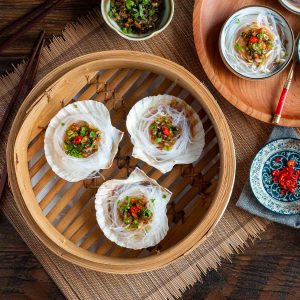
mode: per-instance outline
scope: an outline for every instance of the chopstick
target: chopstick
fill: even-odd
[[[46,31],[42,31],[39,38],[37,43],[34,49],[30,59],[26,67],[23,75],[19,83],[16,88],[16,90],[11,100],[7,106],[1,121],[0,122],[0,135],[2,131],[10,112],[14,104],[18,98],[24,87],[24,85],[27,79],[28,75],[30,75],[29,80],[29,81],[33,80],[30,78],[32,77],[36,74],[30,73],[32,70],[32,66],[35,58],[39,50],[39,49],[43,44],[44,36]],[[28,92],[28,87],[27,90]]]
[[[287,79],[284,85],[284,87],[282,91],[276,108],[275,113],[273,116],[272,123],[274,124],[278,124],[280,121],[284,105],[288,95],[288,92],[290,88],[294,74],[294,70],[297,62],[294,58],[290,69],[288,75]]]
[[[8,175],[7,172],[7,166],[6,161],[2,169],[0,177],[0,198],[1,200],[2,196],[4,190],[4,186],[5,187]]]
[[[294,75],[294,73],[298,58],[297,57],[297,49],[299,41],[300,36],[299,32],[295,40],[295,48],[292,60],[292,64],[289,71],[288,76],[286,80],[282,91],[278,102],[276,108],[274,115],[273,114],[272,124],[276,125],[279,124],[284,106],[288,95],[288,92],[291,86]]]
[[[0,36],[14,29],[18,26],[22,25],[22,23],[24,23],[35,15],[38,14],[40,14],[43,10],[45,6],[48,6],[48,4],[53,2],[55,0],[48,0],[38,5],[40,6],[35,7],[27,13],[18,19],[7,25],[7,26],[0,30]]]
[[[26,24],[15,33],[4,41],[0,46],[0,53],[9,46],[30,29],[39,21],[44,17],[54,8],[64,0],[47,0],[47,1],[43,3],[39,6],[20,18],[7,26],[0,31],[0,35],[4,33],[5,32],[9,31],[19,25],[28,21],[28,23]],[[29,19],[33,17],[32,21]]]
[[[10,113],[15,103],[18,99],[22,91],[27,95],[32,88],[37,71],[44,42],[45,31],[42,31],[40,35],[27,65],[20,81],[16,88],[16,90],[5,111],[0,123],[0,134],[1,134]],[[7,173],[7,164],[5,163],[2,169],[0,177],[0,199],[1,199],[7,179],[8,174]],[[28,84],[26,85],[26,81]]]

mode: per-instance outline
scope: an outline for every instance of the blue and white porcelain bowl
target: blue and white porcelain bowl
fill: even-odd
[[[239,77],[250,80],[259,80],[271,77],[285,69],[293,57],[294,49],[294,36],[293,31],[286,19],[278,12],[270,7],[262,6],[246,6],[237,11],[230,16],[222,27],[219,38],[219,51],[223,61],[229,70]],[[266,63],[258,67],[243,60],[237,52],[235,48],[235,44],[241,30],[250,26],[255,23],[262,27],[266,27],[273,35],[273,49],[268,53]]]
[[[250,170],[250,185],[257,200],[264,206],[274,212],[281,214],[296,214],[300,213],[300,187],[296,189],[294,194],[289,192],[285,194],[281,194],[281,189],[278,183],[274,183],[273,180],[272,171],[284,168],[288,160],[293,160],[296,162],[295,171],[300,169],[300,139],[285,138],[287,139],[279,139],[271,142],[266,145],[258,152],[253,161]],[[299,186],[300,186],[300,182],[298,182]]]

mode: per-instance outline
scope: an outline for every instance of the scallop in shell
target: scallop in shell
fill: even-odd
[[[126,180],[109,180],[102,184],[99,188],[95,198],[96,218],[101,229],[106,237],[120,246],[132,249],[139,249],[151,247],[157,245],[166,235],[168,231],[167,204],[169,201],[172,193],[168,190],[162,187],[154,180],[150,178],[142,171],[137,167]]]
[[[175,164],[189,164],[198,160],[203,150],[205,142],[205,134],[202,123],[197,113],[184,101],[176,97],[168,95],[158,95],[160,96],[147,97],[136,103],[130,111],[127,117],[126,123],[127,129],[131,137],[131,140],[134,145],[132,156],[142,160],[148,164],[158,169],[163,173],[170,172]]]
[[[123,136],[122,132],[112,126],[109,113],[104,104],[91,100],[85,100],[70,104],[60,110],[51,120],[47,128],[45,136],[44,145],[45,155],[48,163],[54,172],[60,177],[70,182],[76,182],[84,179],[92,175],[102,169],[109,169],[118,150],[118,146]],[[70,130],[77,124],[87,124],[84,126],[77,125],[81,129],[80,134],[74,130]],[[81,133],[84,127],[84,134]],[[68,137],[69,131],[71,133]]]

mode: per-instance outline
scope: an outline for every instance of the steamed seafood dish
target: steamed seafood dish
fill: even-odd
[[[101,132],[99,129],[91,127],[87,122],[81,121],[76,123],[72,123],[67,129],[65,133],[64,140],[64,145],[65,153],[71,156],[79,158],[84,158],[88,157],[98,151],[99,146],[101,139]]]
[[[139,249],[151,247],[156,245],[164,238],[168,231],[167,204],[172,196],[170,191],[162,187],[154,180],[150,178],[140,169],[136,168],[126,180],[110,180],[102,184],[98,190],[95,200],[96,215],[98,223],[101,229],[106,237],[120,246],[132,249]]]
[[[286,41],[282,35],[282,32],[279,33],[276,28],[276,24],[269,26],[262,22],[253,22],[251,24],[241,28],[238,32],[233,46],[238,60],[241,65],[255,73],[257,72],[268,73],[272,71],[285,62],[287,54],[286,47]]]
[[[285,48],[286,41],[282,40],[275,28],[271,26],[268,26],[254,22],[238,31],[234,45],[236,55],[240,62],[242,64],[246,66],[254,72],[263,72],[267,73],[270,72],[277,67],[285,62],[286,56],[286,46]]]
[[[133,195],[129,196],[125,196],[122,200],[120,198],[117,203],[119,208],[117,208],[119,217],[124,224],[128,225],[128,229],[131,230],[137,229],[141,226],[146,226],[152,220],[153,212],[148,208],[149,204],[149,199],[146,198],[145,195]]]
[[[290,26],[282,15],[270,8],[259,6],[249,6],[236,11],[225,23],[221,31],[219,42],[219,46],[221,57],[228,68],[238,76],[248,79],[262,79],[267,78],[276,74],[284,69],[292,57],[294,46],[294,38],[292,30]]]
[[[168,151],[172,150],[173,147],[179,137],[180,137],[181,133],[181,129],[180,127],[175,125],[173,120],[171,116],[167,115],[161,115],[154,120],[149,127],[149,132],[151,143],[157,146],[159,149]]]
[[[268,57],[274,46],[274,36],[272,32],[266,27],[259,26],[256,24],[254,24],[245,28],[240,31],[235,42],[235,48],[240,58],[246,62],[254,65],[257,67],[266,63]]]
[[[192,163],[198,160],[204,147],[204,137],[205,135],[202,124],[196,112],[184,101],[176,97],[168,95],[160,95],[158,96],[145,98],[136,103],[128,114],[126,124],[129,133],[134,147],[132,155],[137,158],[158,169],[163,173],[170,172],[175,164],[187,164]]]
[[[44,144],[45,154],[48,163],[54,172],[60,177],[70,182],[74,182],[95,176],[100,170],[109,168],[118,150],[118,146],[123,136],[123,133],[111,125],[109,112],[104,104],[91,100],[87,100],[70,104],[59,111],[50,122],[46,131]]]

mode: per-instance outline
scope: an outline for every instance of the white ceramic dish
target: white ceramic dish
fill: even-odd
[[[293,56],[294,48],[294,34],[289,24],[281,14],[271,8],[263,6],[247,6],[237,11],[230,16],[224,24],[219,37],[219,50],[223,61],[230,71],[231,71],[236,75],[242,78],[252,80],[265,79],[275,75],[282,71],[289,63]],[[274,42],[274,50],[271,51],[274,58],[279,59],[279,55],[283,54],[280,50],[283,42],[287,41],[285,48],[285,55],[281,57],[282,59],[282,63],[280,63],[275,67],[269,70],[260,71],[247,67],[245,63],[239,58],[234,48],[234,44],[239,31],[243,28],[253,23],[254,22],[260,22],[267,25],[274,34],[275,39]],[[279,32],[283,32],[283,34],[279,34]]]
[[[280,4],[286,8],[288,10],[296,14],[299,14],[300,16],[300,1],[298,0],[279,0]]]

